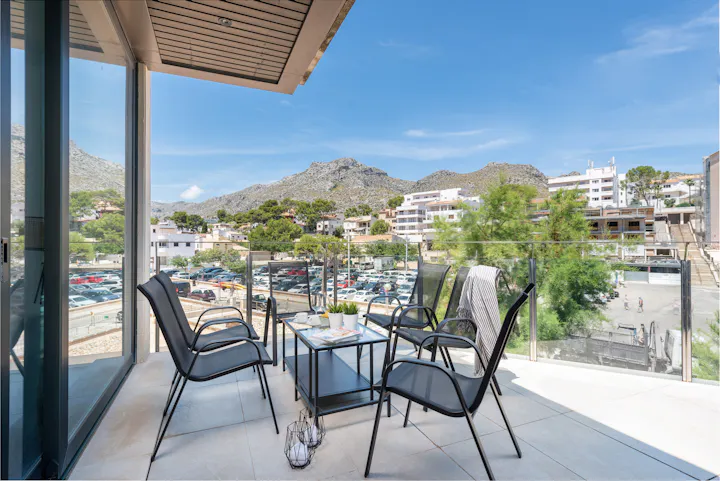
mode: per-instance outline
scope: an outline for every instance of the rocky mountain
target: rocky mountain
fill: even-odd
[[[478,171],[463,174],[445,170],[438,171],[417,181],[411,181],[391,177],[383,170],[365,165],[352,158],[342,158],[327,162],[313,162],[307,170],[284,178],[272,184],[257,184],[237,192],[209,199],[199,203],[185,202],[161,203],[153,202],[152,215],[160,217],[170,215],[177,210],[212,217],[218,209],[225,209],[231,212],[243,211],[256,207],[266,200],[288,198],[309,201],[319,197],[334,200],[340,210],[365,202],[375,208],[384,208],[388,199],[398,194],[456,187],[462,187],[474,194],[484,193],[490,184],[497,181],[502,173],[509,182],[535,185],[542,193],[547,190],[546,177],[533,166],[522,164],[490,163]]]
[[[122,193],[124,192],[124,179],[125,173],[124,166],[89,154],[80,148],[71,139],[69,147],[69,186],[71,192],[83,190],[96,190],[112,188]],[[22,202],[24,198],[25,174],[25,129],[22,125],[13,124],[11,135],[11,194],[12,202]]]

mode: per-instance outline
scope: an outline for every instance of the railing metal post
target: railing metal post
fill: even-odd
[[[252,275],[253,271],[252,260],[252,254],[251,247],[249,244],[248,254],[246,258],[246,318],[248,323],[252,324],[252,319],[253,315],[252,311],[252,307],[253,302],[252,285],[254,280]]]
[[[160,266],[158,254],[158,240],[156,239],[154,244],[155,252],[154,262],[155,266],[155,275],[159,274],[160,270]],[[160,333],[159,326],[156,318],[155,327],[155,351],[156,353],[160,352],[160,340],[159,342]]]
[[[336,305],[337,303],[337,279],[338,263],[337,254],[333,252],[333,304]]]
[[[692,314],[691,291],[691,261],[687,260],[680,261],[681,271],[681,336],[682,376],[682,381],[688,382],[692,382]]]
[[[537,287],[531,291],[529,299],[529,334],[530,338],[529,343],[529,357],[530,361],[537,361]],[[529,270],[528,275],[529,283],[536,284],[536,259],[530,257],[529,262]]]
[[[327,244],[326,244],[323,251],[323,258],[322,281],[322,285],[321,290],[323,301],[323,307],[327,308],[327,264],[328,266],[327,259]]]

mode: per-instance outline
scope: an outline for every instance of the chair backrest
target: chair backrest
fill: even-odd
[[[163,286],[166,293],[184,338],[188,346],[192,344],[195,334],[190,327],[189,322],[183,308],[176,290],[176,288],[171,279],[165,272],[161,271],[153,277]]]
[[[147,298],[155,315],[158,324],[166,341],[169,350],[177,369],[186,376],[192,360],[192,354],[185,341],[169,299],[165,290],[159,280],[154,277],[147,282],[137,287],[140,292]]]
[[[293,261],[272,261],[268,263],[269,281],[270,296],[274,297],[276,301],[277,313],[281,314],[299,312],[304,312],[312,310],[311,297],[309,291],[309,284],[308,261],[295,260]],[[284,273],[293,271],[298,272],[304,272],[304,274],[293,274],[305,276],[303,281],[308,287],[308,292],[304,294],[289,293],[277,289],[272,283],[278,280],[278,275]]]
[[[506,315],[498,336],[497,340],[493,348],[492,353],[486,367],[478,394],[469,406],[469,411],[474,412],[480,405],[484,395],[498,367],[508,341],[516,322],[519,311],[530,295],[536,284],[530,283],[515,301],[508,311]]]
[[[464,285],[469,273],[470,269],[469,267],[460,267],[456,275],[453,286],[448,303],[447,309],[444,318],[454,318],[458,317],[458,309]]]
[[[445,280],[450,267],[449,265],[423,263],[419,266],[418,273],[409,304],[418,305],[429,307],[435,312]],[[420,311],[409,313],[409,317],[415,319],[423,315]]]

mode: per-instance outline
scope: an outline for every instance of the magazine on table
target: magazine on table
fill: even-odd
[[[358,339],[362,333],[357,330],[352,330],[341,327],[339,328],[318,330],[318,332],[313,334],[309,337],[315,340],[330,344],[345,342]]]

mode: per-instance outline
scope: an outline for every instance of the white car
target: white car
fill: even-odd
[[[359,302],[368,302],[374,297],[377,295],[373,291],[365,290],[360,290],[355,293],[353,300]]]
[[[408,295],[412,294],[412,288],[402,287],[401,287],[397,289],[397,294],[400,295]]]
[[[398,299],[401,304],[407,304],[410,300],[410,294],[403,294],[398,296]]]
[[[72,295],[68,297],[69,302],[68,304],[70,308],[82,307],[85,306],[95,304],[96,302],[83,296],[77,295]]]
[[[357,291],[356,289],[350,288],[346,288],[338,290],[338,294],[337,298],[339,299],[346,300],[353,300]]]
[[[308,285],[304,283],[300,284],[298,284],[293,287],[289,290],[288,289],[288,293],[302,293],[303,290],[308,290]]]

